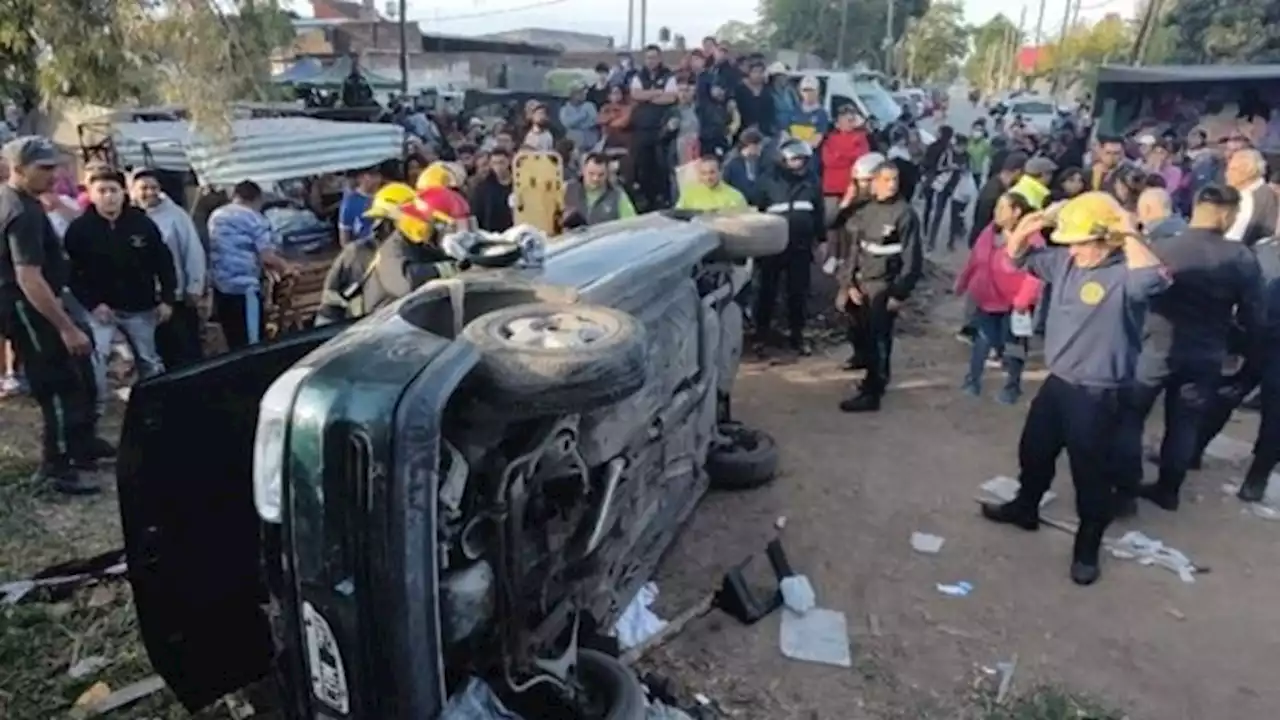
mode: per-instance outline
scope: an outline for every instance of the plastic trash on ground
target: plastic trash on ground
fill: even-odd
[[[936,585],[937,590],[942,594],[953,597],[964,597],[970,594],[974,587],[971,582],[961,581],[960,582],[949,584],[940,583]]]
[[[983,483],[979,488],[985,493],[1002,502],[1013,501],[1021,484],[1015,479],[1007,476],[997,476]],[[1047,491],[1042,498],[1040,505],[1041,510],[1058,496],[1054,491]]]
[[[1129,531],[1108,546],[1109,552],[1116,558],[1137,560],[1140,565],[1152,565],[1165,568],[1177,574],[1183,582],[1194,583],[1195,565],[1184,553],[1138,531]]]
[[[835,610],[815,608],[802,615],[783,607],[780,634],[780,644],[783,655],[793,659],[842,667],[852,667],[850,642],[845,614]]]
[[[781,580],[780,588],[785,606],[795,612],[803,615],[816,606],[816,594],[806,575],[792,575]]]
[[[659,593],[656,583],[650,582],[645,584],[631,601],[616,622],[613,629],[622,649],[630,649],[640,644],[666,626],[666,622],[657,616],[650,608]]]
[[[461,690],[453,695],[439,717],[439,720],[523,720],[520,716],[508,710],[497,697],[489,685],[479,678],[471,677]]]
[[[926,554],[935,554],[939,552],[946,540],[942,537],[922,532],[913,532],[910,539],[911,546],[915,551]]]

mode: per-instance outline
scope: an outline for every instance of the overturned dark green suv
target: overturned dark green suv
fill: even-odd
[[[129,400],[118,466],[121,508],[141,630],[153,664],[184,704],[195,710],[238,688],[274,674],[283,690],[286,718],[434,719],[469,677],[481,677],[514,708],[540,717],[642,719],[645,705],[635,676],[609,655],[580,648],[587,638],[605,634],[647,578],[708,486],[747,487],[770,480],[778,459],[770,438],[730,421],[728,400],[741,349],[743,314],[736,297],[751,275],[751,258],[777,253],[786,245],[786,222],[766,214],[686,217],[654,215],[608,224],[555,239],[539,268],[468,271],[455,280],[438,281],[354,324],[319,327],[140,382]]]

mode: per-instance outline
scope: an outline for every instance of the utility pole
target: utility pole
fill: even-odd
[[[628,51],[634,48],[633,42],[634,36],[635,0],[628,0],[628,16],[627,21],[626,44],[625,46]]]
[[[893,73],[894,59],[893,55],[894,41],[895,0],[886,0],[887,4],[886,21],[886,26],[883,51],[884,55],[884,72],[886,76],[892,77]]]
[[[1027,6],[1023,4],[1020,11],[1019,20],[1016,33],[1013,35],[1010,50],[1008,67],[1010,82],[1011,86],[1014,80],[1020,81],[1019,74],[1018,59],[1023,40],[1025,33],[1027,14]]]
[[[837,49],[836,64],[837,68],[841,69],[845,67],[845,49],[850,0],[842,0],[841,4],[841,8]]]
[[[1046,10],[1047,0],[1040,0],[1035,29],[1034,40],[1034,44],[1036,48],[1040,48],[1042,41],[1042,35],[1044,19]]]
[[[1079,0],[1066,0],[1064,10],[1063,21],[1054,55],[1054,68],[1051,92],[1051,96],[1056,97],[1060,90],[1064,65],[1066,61],[1064,50],[1069,33],[1075,22],[1076,16],[1080,9]]]
[[[1141,66],[1145,61],[1146,52],[1162,13],[1162,0],[1148,0],[1144,11],[1130,60],[1130,65]]]
[[[408,59],[407,30],[407,0],[399,0],[398,11],[398,28],[400,48],[399,59],[399,67],[401,75],[401,90],[403,95],[408,95],[409,89],[408,67],[409,63]]]
[[[640,42],[640,47],[645,47],[647,43],[647,0],[640,0],[639,38]]]

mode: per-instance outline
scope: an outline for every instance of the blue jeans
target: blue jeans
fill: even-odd
[[[117,329],[121,332],[133,352],[138,375],[143,379],[157,375],[164,371],[163,363],[156,348],[155,335],[157,320],[155,310],[137,312],[113,311],[114,316],[111,322],[103,323],[90,313],[87,317],[93,343],[92,364],[97,391],[98,412],[104,410],[109,391],[107,379],[108,373],[108,363]]]
[[[1003,368],[1006,374],[1005,388],[1019,393],[1021,389],[1020,382],[1027,355],[1027,339],[1012,336],[1009,313],[992,313],[978,309],[973,317],[975,331],[968,371],[965,378],[965,385],[980,389],[986,361],[993,349],[1001,355]]]

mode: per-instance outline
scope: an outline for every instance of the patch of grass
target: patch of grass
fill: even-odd
[[[977,713],[974,720],[1127,720],[1126,714],[1109,707],[1104,703],[1048,684],[1037,686],[1028,691],[1006,699],[1002,704],[995,703],[995,692],[983,693],[976,699]]]
[[[65,716],[77,698],[99,680],[114,691],[154,674],[139,635],[129,586],[122,578],[77,589],[68,600],[54,603],[32,602],[0,607],[0,718],[7,720],[44,720]],[[26,578],[53,564],[95,555],[123,546],[113,479],[108,472],[99,476],[106,492],[96,497],[63,497],[30,479],[39,462],[39,410],[26,400],[6,400],[0,407],[0,423],[5,429],[0,449],[0,582]],[[114,714],[110,717],[166,720],[191,717],[166,690]],[[97,668],[79,678],[72,678],[68,670],[81,661]]]

